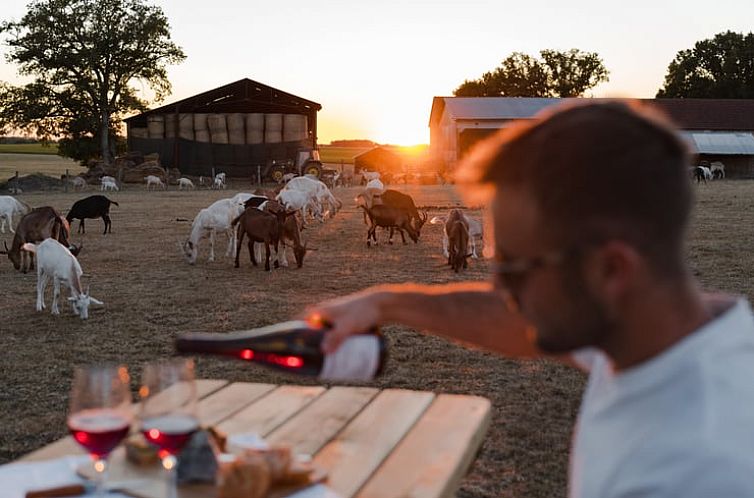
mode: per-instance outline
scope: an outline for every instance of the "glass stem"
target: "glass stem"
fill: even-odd
[[[95,457],[94,463],[93,465],[96,473],[95,488],[95,494],[97,498],[104,498],[105,494],[105,483],[107,476],[107,463],[106,459],[99,457]]]
[[[163,467],[166,471],[166,498],[177,498],[177,473],[176,469],[177,463],[177,458],[173,455],[167,455],[162,460]]]

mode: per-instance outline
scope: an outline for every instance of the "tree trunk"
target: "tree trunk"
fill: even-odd
[[[101,149],[102,159],[105,165],[111,165],[111,156],[109,142],[109,113],[103,109],[101,117],[100,140],[100,145]]]

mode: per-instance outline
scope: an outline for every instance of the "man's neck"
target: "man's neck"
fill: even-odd
[[[619,371],[635,366],[664,352],[711,320],[714,315],[705,305],[703,295],[692,280],[690,279],[681,285],[654,286],[652,290],[631,303],[621,329],[615,331],[610,341],[602,347],[613,362],[614,370]]]

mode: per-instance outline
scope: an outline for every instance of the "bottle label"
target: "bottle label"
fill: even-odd
[[[359,335],[348,338],[334,353],[325,356],[322,369],[319,376],[320,379],[342,381],[346,380],[361,381],[367,381],[373,379],[378,369],[380,360],[380,348],[378,336],[370,335]]]

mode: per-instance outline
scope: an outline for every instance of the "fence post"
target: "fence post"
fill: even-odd
[[[257,165],[257,184],[260,185],[262,184],[261,179],[261,165]]]
[[[18,195],[19,183],[19,173],[17,170],[15,173],[14,189],[13,192],[14,195]]]
[[[65,171],[65,178],[63,184],[64,188],[64,192],[67,193],[68,191],[68,187],[69,171],[67,168]]]

